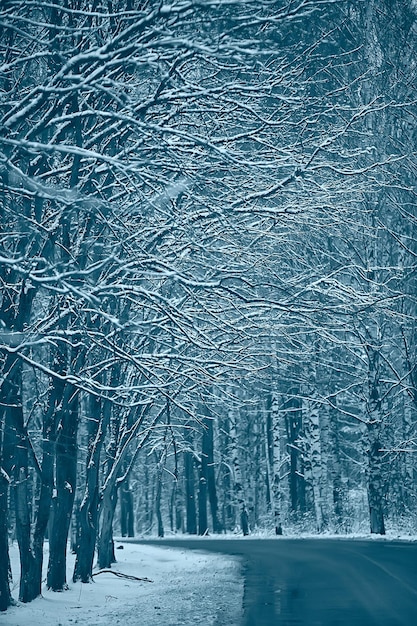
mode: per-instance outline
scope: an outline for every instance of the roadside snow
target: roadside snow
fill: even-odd
[[[68,570],[69,591],[54,594],[43,587],[43,596],[28,604],[19,604],[4,613],[0,613],[0,624],[6,626],[71,626],[78,624],[93,626],[111,626],[119,624],[126,626],[179,626],[183,625],[236,626],[241,622],[243,586],[239,560],[235,558],[173,548],[117,542],[116,546],[124,546],[116,551],[117,562],[111,570],[134,576],[150,578],[153,582],[140,582],[117,577],[110,573],[101,573],[94,577],[93,584],[71,583],[74,560],[73,554],[68,555]],[[12,545],[10,551],[13,576],[13,597],[18,598],[19,559],[17,545]]]

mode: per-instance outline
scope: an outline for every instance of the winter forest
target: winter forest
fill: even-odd
[[[101,568],[112,566],[114,536],[269,532],[274,534],[417,531],[417,189],[414,182],[417,172],[417,1],[411,0],[146,0],[0,0],[0,610],[11,605],[8,541],[18,541],[21,564],[20,600],[27,603],[40,594],[45,540],[49,541],[47,587],[58,592],[66,588],[66,545],[77,554],[73,579],[89,583],[96,557]]]

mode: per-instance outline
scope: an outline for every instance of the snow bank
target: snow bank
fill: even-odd
[[[133,576],[150,578],[153,582],[140,582],[117,577],[110,573],[101,573],[94,577],[94,584],[69,583],[69,590],[63,593],[54,593],[43,588],[43,596],[26,605],[20,603],[0,616],[0,624],[6,626],[71,626],[78,624],[93,626],[111,626],[119,624],[126,626],[178,626],[183,625],[236,626],[241,622],[243,589],[240,561],[234,558],[179,549],[117,542],[124,548],[116,551],[117,561],[112,570]],[[14,581],[13,594],[17,599],[19,563],[17,545],[12,545],[11,558]],[[71,581],[74,557],[68,556],[68,581]]]

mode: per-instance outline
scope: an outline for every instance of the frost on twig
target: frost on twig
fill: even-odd
[[[109,573],[113,574],[118,577],[130,580],[135,580],[141,582],[153,582],[152,580],[147,578],[148,577],[138,577],[131,575],[126,574],[112,570],[108,569],[103,569],[99,571],[94,573],[93,572],[93,576],[96,576],[103,573]]]

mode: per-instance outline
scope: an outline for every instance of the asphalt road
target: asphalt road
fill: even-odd
[[[243,626],[417,626],[417,544],[404,542],[353,540],[311,539],[263,539],[219,540],[209,539],[143,541],[149,543],[235,555],[243,557],[245,583],[243,605]]]

